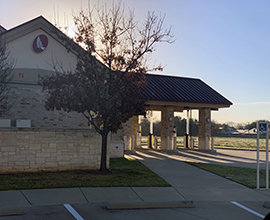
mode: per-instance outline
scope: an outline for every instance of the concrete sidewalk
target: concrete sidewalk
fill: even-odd
[[[48,205],[71,204],[93,203],[114,202],[136,202],[163,201],[163,202],[170,201],[185,201],[184,197],[179,193],[172,187],[107,187],[103,188],[94,187],[90,188],[71,188],[49,189],[22,190],[14,191],[0,191],[0,207],[3,208],[20,207],[35,206]]]
[[[101,203],[108,202],[124,202],[175,201],[185,201],[204,202],[237,201],[256,202],[262,203],[270,200],[270,192],[263,190],[253,190],[211,173],[202,170],[187,164],[181,161],[183,159],[181,153],[175,154],[170,154],[149,150],[145,151],[141,150],[134,154],[127,155],[140,161],[172,185],[172,187],[135,187],[81,188],[47,189],[28,190],[8,191],[0,191],[0,208],[39,206],[65,204]]]
[[[195,150],[179,149],[180,155],[178,159],[182,161],[193,162],[208,163],[221,165],[232,166],[241,167],[252,168],[256,168],[257,166],[257,151],[247,150],[224,149],[216,149],[216,153],[206,152]],[[265,169],[266,167],[265,163],[266,157],[266,152],[264,151],[260,151],[259,154],[260,163],[260,167],[261,169]]]
[[[184,158],[182,152],[174,154],[170,154],[149,150],[142,150],[133,155],[130,156],[137,159],[172,185],[173,188],[182,195],[184,199],[196,202],[207,201],[215,202],[216,201],[251,201],[262,202],[270,200],[270,190],[255,190],[251,189],[209,172],[200,169],[182,162]],[[193,156],[196,154],[197,160],[206,156],[211,157],[215,156],[208,153],[192,152]]]

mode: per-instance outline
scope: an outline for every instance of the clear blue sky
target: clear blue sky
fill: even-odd
[[[134,8],[137,19],[141,21],[149,10],[158,13],[166,13],[165,27],[171,25],[176,39],[175,43],[171,45],[167,44],[158,45],[157,49],[152,57],[152,61],[160,62],[167,67],[160,74],[192,77],[201,79],[235,104],[230,108],[221,110],[212,114],[212,119],[221,122],[230,122],[243,123],[261,119],[270,119],[270,86],[269,82],[270,70],[270,1],[266,0],[191,0],[122,0],[126,7]],[[53,23],[73,25],[72,18],[72,12],[78,12],[81,7],[87,8],[89,0],[0,0],[0,24],[8,29],[41,15],[42,15]],[[112,1],[99,0],[100,4],[106,2],[110,5]],[[97,0],[91,0],[90,5],[96,4]]]

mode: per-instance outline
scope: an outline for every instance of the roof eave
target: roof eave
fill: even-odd
[[[220,108],[228,108],[230,107],[232,103],[231,104],[217,103],[198,103],[182,102],[164,101],[150,100],[146,102],[146,105],[148,105],[147,109],[158,110],[159,110],[164,106],[173,106],[176,110],[181,111],[185,110],[186,109],[194,109],[209,108],[217,110]]]

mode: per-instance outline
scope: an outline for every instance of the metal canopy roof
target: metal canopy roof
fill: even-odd
[[[182,77],[170,76],[159,75],[151,74],[146,74],[146,79],[147,83],[146,87],[142,88],[142,91],[145,97],[150,101],[173,102],[181,104],[181,103],[186,104],[199,104],[199,106],[203,106],[204,104],[207,106],[228,107],[233,104],[227,99],[205,83],[202,80],[198,79]]]

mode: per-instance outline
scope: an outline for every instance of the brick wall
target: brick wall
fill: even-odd
[[[14,130],[10,129],[0,130],[0,173],[15,172],[55,171],[62,170],[87,169],[99,169],[100,165],[101,147],[101,136],[95,132],[88,130],[89,131],[81,130],[59,130],[25,129],[18,129]]]
[[[16,119],[24,119],[31,120],[31,127],[36,128],[88,128],[88,122],[86,118],[81,114],[74,112],[56,111],[47,111],[44,106],[45,104],[46,94],[42,92],[42,88],[37,85],[26,85],[14,84],[11,91],[10,96],[10,102],[12,103],[12,107],[9,112],[1,116],[2,119],[11,119],[12,127],[16,127]]]

